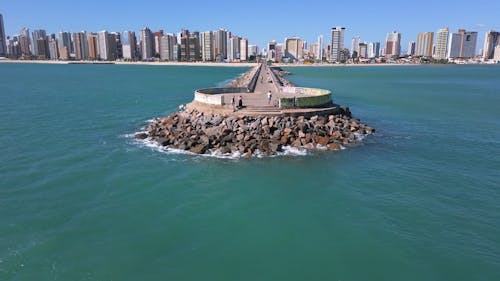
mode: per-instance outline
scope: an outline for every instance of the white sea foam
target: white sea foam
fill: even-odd
[[[282,147],[283,151],[278,153],[278,155],[283,156],[305,156],[309,153],[308,152],[306,149],[302,148],[298,148],[290,146],[284,146]]]

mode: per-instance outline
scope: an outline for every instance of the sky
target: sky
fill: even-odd
[[[375,1],[334,1],[330,0],[302,1],[265,1],[261,0],[243,1],[158,1],[141,0],[137,2],[106,0],[65,1],[0,0],[0,12],[4,19],[6,35],[17,35],[22,27],[27,27],[31,30],[44,29],[49,33],[56,33],[60,31],[89,31],[96,32],[101,30],[116,31],[133,30],[137,32],[146,26],[154,31],[162,29],[166,32],[176,33],[183,29],[199,32],[224,28],[239,36],[249,39],[249,44],[256,44],[263,49],[271,39],[282,43],[286,37],[298,36],[309,43],[316,43],[318,35],[323,34],[325,47],[331,39],[331,28],[337,26],[346,27],[345,46],[350,49],[352,36],[360,36],[362,42],[380,42],[384,45],[386,34],[393,31],[402,32],[402,49],[406,50],[409,41],[416,41],[418,32],[435,31],[448,26],[453,33],[460,28],[478,32],[478,50],[482,48],[485,32],[489,30],[500,31],[500,0],[454,1],[425,0],[417,1],[395,1],[391,0]]]

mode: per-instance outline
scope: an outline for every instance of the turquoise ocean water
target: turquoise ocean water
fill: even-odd
[[[133,140],[131,135],[145,125],[146,120],[174,112],[179,104],[190,102],[194,88],[217,86],[241,74],[247,68],[122,66],[114,65],[56,65],[0,64],[0,280],[500,280],[500,66],[474,66],[290,68],[292,81],[300,85],[331,89],[336,102],[350,107],[354,115],[378,131],[362,145],[336,153],[316,152],[307,155],[243,160],[214,158],[161,152]]]

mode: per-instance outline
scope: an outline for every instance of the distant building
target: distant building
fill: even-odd
[[[277,61],[276,56],[276,50],[277,42],[274,40],[268,42],[267,51],[267,60],[269,60],[275,62]]]
[[[477,39],[477,32],[467,31],[463,29],[459,29],[457,33],[450,34],[448,46],[448,53],[447,58],[474,58],[475,54]]]
[[[227,50],[228,52],[227,57],[227,61],[232,62],[239,60],[240,56],[240,37],[232,35],[230,39],[229,37]]]
[[[358,46],[358,57],[361,58],[367,58],[368,56],[368,43],[366,42],[362,43],[359,43]]]
[[[240,60],[243,61],[248,61],[249,59],[248,51],[249,53],[248,44],[248,39],[244,38],[243,37],[240,41]]]
[[[370,42],[368,45],[368,58],[375,58],[379,57],[380,53],[380,42]]]
[[[49,55],[51,60],[58,60],[59,58],[58,41],[52,38],[51,38],[48,43],[49,47]]]
[[[71,33],[67,32],[59,32],[58,34],[58,38],[59,58],[63,60],[68,60],[73,49],[73,46],[71,38]]]
[[[353,58],[358,57],[359,55],[359,51],[360,37],[358,36],[354,37],[353,36],[351,43],[351,54]]]
[[[48,49],[48,42],[44,41],[42,41],[46,39],[46,31],[41,29],[37,30],[32,31],[32,42],[31,40],[32,46],[31,44],[32,53],[35,57],[40,58],[47,58],[47,54],[45,53],[40,53],[40,50],[44,52],[49,50]],[[39,47],[38,46],[39,41],[40,42],[44,45]],[[45,46],[45,42],[46,44],[47,42],[47,46]]]
[[[110,51],[109,33],[106,30],[98,32],[98,46],[99,58],[102,60],[111,60]]]
[[[345,58],[341,58],[341,53],[344,49],[344,45],[345,27],[341,27],[339,26],[331,29],[331,41],[330,58],[330,62],[335,63],[341,62],[345,60]]]
[[[220,29],[214,32],[214,59],[219,62],[224,61],[227,57],[228,32],[228,31],[224,29]]]
[[[500,32],[493,31],[490,31],[486,32],[483,50],[483,60],[487,60],[491,59],[500,60],[500,51],[499,53],[500,45]]]
[[[118,59],[118,51],[119,33],[118,33],[113,32],[108,34],[108,43],[107,41],[108,47],[108,60],[112,60],[113,61]]]
[[[165,35],[163,30],[160,30],[154,33],[154,45],[155,50],[154,55],[155,57],[159,57],[160,55],[160,38]]]
[[[38,38],[35,45],[37,49],[36,50],[36,58],[39,59],[49,59],[50,57],[50,55],[48,41],[47,37],[46,36],[42,38]]]
[[[294,38],[289,38],[285,39],[285,57],[289,59],[290,59],[291,62],[301,60],[303,57],[303,42],[300,38],[296,37],[292,37]]]
[[[408,43],[407,54],[409,56],[415,56],[416,52],[416,43],[415,41],[411,41]]]
[[[393,33],[388,33],[386,39],[385,57],[399,57],[401,52],[401,34],[395,31],[391,32]]]
[[[259,50],[257,45],[248,45],[248,56],[250,57],[252,56],[257,57],[259,53]]]
[[[94,33],[89,33],[87,36],[88,47],[89,53],[89,59],[91,60],[95,60],[99,59],[99,50],[98,35]]]
[[[28,28],[22,28],[20,32],[19,39],[19,40],[21,55],[23,58],[27,58],[31,57],[32,53],[30,49],[31,48],[31,44],[30,33]]]
[[[439,60],[448,58],[447,57],[447,52],[449,33],[449,28],[447,27],[445,28],[439,29],[437,33],[435,47],[434,56],[432,57]]]
[[[141,30],[140,34],[141,52],[141,59],[144,60],[150,60],[153,58],[155,50],[154,45],[154,35],[149,28],[146,27]]]
[[[6,38],[6,45],[8,57],[15,59],[19,58],[21,55],[19,40],[19,37],[15,36],[11,38],[9,37]]]
[[[164,61],[177,61],[177,56],[174,52],[174,48],[175,49],[177,45],[177,41],[176,37],[172,34],[171,33],[165,35],[160,38],[160,59]]]
[[[6,57],[7,55],[7,48],[5,32],[3,18],[2,14],[0,14],[0,57]]]
[[[127,60],[135,60],[137,59],[136,54],[136,48],[137,42],[135,34],[135,32],[131,31],[124,31],[122,34],[122,48],[123,58]]]
[[[73,34],[73,39],[75,54],[75,59],[78,60],[86,60],[89,58],[89,54],[87,36],[86,32],[76,32],[74,33]]]
[[[416,56],[425,57],[431,57],[433,53],[432,51],[433,47],[433,44],[434,32],[422,32],[424,33],[419,33],[417,38],[416,53],[415,51]]]
[[[215,43],[214,32],[210,31],[206,31],[201,33],[201,43],[202,61],[214,61],[215,59]]]
[[[317,60],[322,61],[324,56],[323,51],[323,44],[324,46],[323,39],[323,35],[319,35],[317,40],[318,50],[316,58]]]
[[[200,60],[200,47],[199,32],[193,32],[192,34],[187,30],[181,30],[180,51],[180,61],[192,62]]]

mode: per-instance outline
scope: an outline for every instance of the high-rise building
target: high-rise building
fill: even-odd
[[[248,45],[248,56],[250,57],[252,56],[257,57],[258,53],[259,53],[258,50],[258,46],[256,45]]]
[[[35,57],[46,58],[46,53],[39,54],[39,50],[43,50],[44,51],[48,50],[48,46],[46,49],[45,47],[47,46],[41,46],[39,49],[38,45],[39,39],[45,39],[46,37],[46,31],[41,29],[37,30],[34,30],[32,33],[32,44],[31,49],[32,47],[32,52]],[[45,41],[40,41],[44,44],[45,44]]]
[[[319,35],[317,40],[318,50],[316,58],[316,60],[322,61],[323,57],[324,57],[323,52],[323,35]]]
[[[487,32],[486,32],[483,51],[483,58],[484,60],[495,59],[495,57],[499,57],[500,55],[497,50],[500,48],[500,32],[497,32],[492,30]]]
[[[243,61],[247,61],[249,60],[248,51],[248,39],[244,38],[240,40],[240,60]]]
[[[123,58],[127,60],[136,60],[136,46],[137,44],[136,39],[135,32],[131,31],[124,31],[122,35],[122,48]]]
[[[2,14],[0,14],[0,57],[6,57],[7,55],[7,48],[5,32],[3,18]]]
[[[407,51],[407,55],[410,56],[415,56],[416,52],[416,42],[414,41],[410,41],[408,44]]]
[[[108,60],[117,60],[118,58],[118,45],[117,45],[119,41],[118,34],[120,33],[113,32],[112,33],[108,33],[108,43],[107,41],[108,47]]]
[[[154,35],[149,28],[146,27],[141,30],[140,34],[141,48],[141,59],[144,60],[150,60],[153,58],[155,50],[154,45]]]
[[[447,27],[445,28],[439,29],[436,36],[436,40],[434,53],[433,57],[436,59],[446,59],[447,55],[447,51],[449,34],[449,28]]]
[[[199,32],[190,33],[189,30],[181,30],[180,51],[180,60],[183,61],[191,62],[200,60],[200,47]]]
[[[387,57],[396,57],[396,58],[400,56],[401,48],[400,44],[401,42],[401,34],[395,31],[391,32],[393,33],[388,33],[386,38],[386,42],[385,55]]]
[[[99,59],[104,60],[110,60],[110,50],[109,37],[109,33],[105,30],[98,32],[98,47]]]
[[[50,52],[48,42],[48,37],[44,36],[46,37],[40,38],[39,37],[36,41],[36,48],[37,59],[49,59],[50,57]]]
[[[241,38],[237,36],[233,35],[229,38],[228,43],[228,55],[227,60],[230,62],[238,61],[240,58],[240,44]]]
[[[51,38],[49,41],[49,50],[50,58],[51,60],[55,60],[59,59],[58,41],[55,39]]]
[[[292,61],[292,62],[301,60],[303,57],[303,42],[300,38],[296,37],[291,37],[293,38],[286,38],[285,41],[285,57],[286,57]]]
[[[433,44],[434,32],[422,32],[424,33],[419,33],[417,38],[416,53],[415,51],[416,56],[425,57],[431,57],[433,53]]]
[[[448,53],[447,58],[473,58],[475,55],[476,46],[477,42],[477,32],[467,31],[463,29],[459,29],[457,33],[450,34],[448,46]]]
[[[112,33],[114,36],[115,41],[116,45],[116,59],[122,59],[123,57],[123,51],[122,36],[120,32],[112,32]]]
[[[31,47],[31,42],[29,29],[25,28],[22,28],[20,32],[19,39],[19,40],[21,55],[23,58],[27,58],[31,57],[32,53],[30,49]]]
[[[87,37],[88,46],[89,58],[91,60],[95,60],[99,59],[99,44],[98,35],[95,33],[89,33]]]
[[[368,45],[368,49],[367,54],[368,52],[368,58],[374,58],[379,57],[380,51],[380,42],[370,42]]]
[[[340,26],[332,28],[331,33],[332,33],[331,37],[330,58],[330,62],[335,63],[342,62],[344,58],[341,61],[341,51],[343,51],[344,47],[344,45],[345,27],[341,27]]]
[[[155,51],[154,54],[155,57],[159,57],[160,55],[160,39],[164,34],[164,30],[160,30],[155,32],[154,33],[154,46]]]
[[[214,32],[211,31],[201,32],[201,45],[202,57],[202,61],[214,61],[215,57],[215,45]]]
[[[214,57],[216,61],[224,61],[227,57],[228,31],[224,29],[220,29],[214,32]]]
[[[59,32],[58,35],[59,59],[65,60],[69,59],[71,52],[72,54],[73,46],[71,38],[71,33],[67,32]]]
[[[88,45],[87,36],[86,32],[82,31],[83,32],[77,32],[73,33],[73,40],[75,55],[75,59],[78,60],[87,60],[89,57],[89,50]]]
[[[359,51],[360,37],[358,36],[352,38],[351,47],[351,53],[353,58],[358,57],[359,55]]]
[[[176,55],[174,53],[174,49],[177,44],[177,39],[174,35],[170,33],[165,35],[160,38],[160,59],[164,61],[176,61],[177,59]]]
[[[358,57],[361,58],[367,58],[368,56],[368,43],[366,42],[362,43],[359,43],[358,50]]]
[[[277,43],[275,40],[271,40],[273,41],[268,42],[267,51],[267,60],[269,60],[275,62],[277,61],[276,56],[276,49]]]

